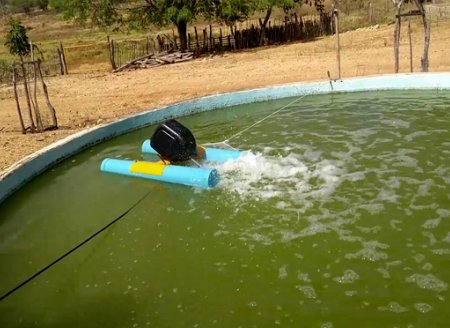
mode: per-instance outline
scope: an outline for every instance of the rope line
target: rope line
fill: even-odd
[[[297,98],[291,102],[272,113],[268,115],[262,119],[247,127],[241,131],[238,132],[233,135],[227,139],[226,138],[223,142],[227,143],[232,139],[246,131],[261,123],[267,119],[277,114],[288,107],[292,105],[306,96],[306,94]]]
[[[33,280],[56,264],[75,251],[93,239],[98,235],[104,231],[124,217],[140,203],[150,194],[150,190],[146,194],[137,201],[129,208],[124,212],[99,230],[83,241],[49,264],[15,287],[0,297],[0,301],[2,301],[15,292]]]
[[[49,264],[15,287],[0,297],[0,301],[2,301],[15,292],[45,272],[53,266],[78,249],[93,239],[98,235],[104,231],[124,217],[140,203],[151,193],[149,191],[122,214],[110,222],[102,228],[86,239]],[[307,95],[302,95],[291,102],[272,113],[260,120],[240,131],[236,133],[227,139],[221,142],[215,143],[210,143],[207,145],[221,144],[225,144],[234,149],[236,149],[227,143],[232,139],[254,127],[269,118],[277,114],[288,107],[292,105],[306,96]],[[198,163],[194,161],[195,164],[199,165]]]

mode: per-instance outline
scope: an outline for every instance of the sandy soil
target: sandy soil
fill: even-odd
[[[299,43],[215,56],[204,57],[193,61],[150,69],[119,73],[76,74],[47,78],[47,82],[51,100],[57,110],[60,129],[40,134],[21,134],[12,89],[6,87],[0,88],[0,172],[28,155],[51,143],[83,129],[127,115],[156,107],[162,105],[211,94],[292,82],[328,79],[326,71],[330,71],[332,77],[336,76],[336,66],[335,37],[328,37],[313,42]],[[393,25],[357,30],[341,34],[341,69],[343,78],[347,77],[388,73],[393,73]],[[432,40],[430,50],[430,71],[450,71],[450,22],[441,22],[432,25]],[[423,45],[423,31],[420,25],[413,26],[413,44],[414,72],[420,71],[420,61]],[[401,72],[409,72],[409,47],[405,30],[401,40]]]

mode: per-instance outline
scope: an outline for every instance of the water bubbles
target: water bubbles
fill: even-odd
[[[387,305],[389,306],[382,306],[378,307],[378,310],[383,311],[389,311],[395,313],[403,313],[409,311],[408,308],[402,306],[397,302],[391,302]]]
[[[450,253],[450,249],[446,248],[441,248],[443,249],[433,249],[432,252],[433,254],[440,255],[449,255]]]
[[[313,287],[309,285],[297,285],[296,288],[297,289],[302,292],[305,297],[309,299],[316,299],[317,296],[315,291]]]
[[[394,203],[394,204],[398,202],[399,196],[392,190],[382,188],[379,192],[376,199],[378,202],[385,203],[389,202],[390,203]]]
[[[343,174],[343,169],[337,166],[342,164],[335,161],[324,160],[306,165],[299,154],[291,153],[284,157],[267,157],[261,154],[248,153],[233,161],[228,161],[215,167],[221,172],[222,179],[221,186],[233,195],[237,195],[243,200],[249,199],[262,200],[280,198],[276,206],[281,209],[289,208],[301,203],[305,203],[306,199],[314,200],[330,195],[339,183]]]
[[[441,222],[441,218],[437,218],[435,219],[430,219],[426,221],[422,224],[422,227],[426,229],[433,229],[437,227],[440,223]]]
[[[418,263],[420,263],[425,259],[425,255],[418,253],[420,254],[417,254],[413,256],[414,260]]]
[[[343,284],[347,284],[352,283],[358,280],[359,279],[359,275],[354,271],[350,269],[349,270],[345,270],[344,274],[342,276],[333,278],[333,280],[339,283]]]
[[[257,302],[255,301],[250,301],[247,305],[250,307],[256,307],[257,306]]]
[[[308,274],[307,273],[303,273],[299,272],[297,276],[298,280],[308,283],[312,281],[311,280]]]
[[[450,243],[450,232],[447,232],[446,238],[445,236],[442,240],[442,241],[448,243]]]
[[[282,266],[284,267],[280,267],[278,271],[278,278],[281,280],[285,279],[287,276],[288,275],[287,272],[286,266]]]
[[[345,296],[351,297],[357,295],[358,293],[357,291],[353,290],[348,290],[344,292]]]
[[[380,123],[396,128],[402,128],[409,129],[410,125],[410,123],[406,121],[401,119],[396,119],[392,120],[383,119]]]
[[[363,204],[359,207],[366,210],[372,215],[375,215],[381,213],[384,209],[385,208],[383,204],[382,203],[378,203],[372,202],[374,203],[364,204]]]
[[[425,263],[422,267],[423,270],[428,271],[432,270],[433,266],[430,262],[426,262],[428,263]]]
[[[418,312],[423,313],[427,313],[432,310],[432,306],[426,303],[416,303],[415,302],[414,307]]]
[[[432,233],[429,231],[424,231],[423,230],[422,235],[428,238],[429,240],[429,245],[433,245],[437,242],[436,238],[433,233]]]
[[[345,257],[348,259],[359,259],[371,261],[373,262],[387,259],[388,257],[387,253],[377,250],[380,249],[386,249],[390,246],[376,241],[370,241],[362,243],[363,247],[360,251],[353,253],[346,254]]]
[[[441,208],[440,208],[436,210],[436,212],[439,216],[441,218],[446,218],[450,217],[450,210]]]
[[[415,273],[408,277],[407,277],[405,281],[411,283],[416,283],[418,287],[422,288],[423,289],[431,290],[437,292],[441,292],[446,291],[448,287],[446,283],[430,273],[425,275]]]

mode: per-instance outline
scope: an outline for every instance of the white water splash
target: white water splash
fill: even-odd
[[[305,203],[305,199],[317,199],[331,195],[341,181],[344,171],[339,165],[343,163],[327,160],[323,160],[307,165],[300,155],[293,153],[283,157],[270,157],[259,154],[255,154],[248,152],[241,156],[236,160],[228,161],[218,165],[214,165],[221,175],[221,187],[233,194],[239,195],[243,199],[265,200],[279,197],[282,201],[277,206],[284,208],[288,208],[299,203]]]

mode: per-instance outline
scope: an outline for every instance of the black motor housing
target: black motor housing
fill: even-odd
[[[151,147],[160,155],[162,159],[172,162],[185,161],[197,155],[197,148],[195,139],[190,130],[177,121],[172,119],[164,122],[159,125],[151,138]]]

